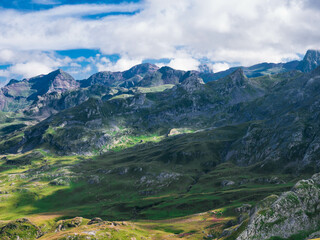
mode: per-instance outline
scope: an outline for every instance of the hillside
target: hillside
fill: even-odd
[[[207,72],[183,71],[147,64],[138,65],[124,72],[101,72],[79,82],[62,70],[20,81],[12,80],[1,89],[0,142],[0,217],[1,223],[0,236],[4,239],[106,239],[106,235],[113,239],[258,239],[304,239],[318,230],[318,181],[319,163],[320,70],[317,51],[308,51],[303,61],[278,64],[261,64],[246,68],[229,69],[228,74]]]

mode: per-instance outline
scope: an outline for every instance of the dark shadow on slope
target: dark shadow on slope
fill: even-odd
[[[246,132],[247,126],[233,126],[209,131],[183,135],[170,138],[156,144],[145,144],[118,152],[113,152],[88,160],[83,160],[70,169],[77,178],[67,189],[60,190],[49,196],[35,201],[32,205],[37,209],[33,213],[62,211],[69,212],[75,212],[75,216],[92,217],[98,216],[110,220],[147,219],[163,219],[184,216],[230,205],[234,206],[249,202],[251,203],[261,199],[272,193],[282,192],[292,186],[292,176],[277,174],[276,178],[280,182],[272,182],[275,173],[267,173],[263,175],[264,179],[258,174],[251,171],[251,167],[239,167],[229,163],[223,163],[221,156],[227,146]],[[225,180],[234,184],[224,185]]]

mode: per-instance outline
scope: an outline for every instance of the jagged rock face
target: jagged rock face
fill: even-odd
[[[208,83],[216,92],[216,94],[221,96],[224,102],[232,105],[243,102],[248,102],[259,97],[264,96],[265,92],[259,85],[255,84],[248,79],[244,74],[243,69],[237,69],[232,73],[228,76],[217,81],[212,82]]]
[[[135,66],[128,70],[124,72],[123,71],[123,76],[125,79],[129,79],[137,75],[145,75],[145,74],[154,72],[158,70],[160,68],[156,66],[157,65],[146,63],[142,64],[140,64]]]
[[[0,100],[0,104],[1,110],[9,111],[13,111],[17,110],[22,109],[32,104],[33,101],[38,99],[38,97],[48,93],[56,92],[60,93],[72,90],[79,88],[79,83],[72,78],[69,74],[61,70],[57,70],[46,75],[41,75],[33,78],[27,79],[21,80],[23,81],[12,80],[5,86],[1,90]]]
[[[81,87],[87,87],[95,84],[99,84],[109,86],[113,86],[118,83],[118,82],[123,80],[122,73],[120,72],[112,72],[102,71],[104,72],[99,72],[91,76],[86,80],[84,80],[80,81]]]
[[[320,139],[318,122],[320,118],[320,101],[318,96],[318,92],[320,88],[320,76],[317,69],[311,74],[305,74],[297,73],[292,76],[286,75],[286,79],[276,85],[269,94],[254,102],[243,104],[238,110],[234,109],[233,115],[236,119],[234,122],[256,120],[265,120],[257,124],[252,124],[247,133],[244,137],[235,142],[226,156],[226,161],[234,161],[241,165],[249,165],[261,162],[257,170],[262,171],[280,170],[286,172],[292,172],[307,171],[314,168],[316,170],[320,167],[318,158],[320,150]]]
[[[91,86],[95,84],[98,84],[108,86],[115,86],[132,87],[136,85],[146,74],[151,74],[157,71],[159,68],[155,65],[147,63],[143,63],[145,64],[140,64],[135,66],[128,70],[123,72],[113,72],[105,71],[94,74],[87,79],[85,80],[79,81],[81,85],[81,87],[86,87]]]
[[[2,110],[6,108],[6,99],[5,95],[4,95],[2,90],[0,90],[0,109]]]
[[[102,85],[94,85],[87,88],[71,91],[59,92],[50,92],[38,97],[39,98],[30,105],[31,106],[26,107],[23,111],[26,115],[31,116],[41,117],[42,119],[46,118],[63,110],[77,106],[86,101],[92,96],[100,96],[106,99],[113,97],[111,96],[119,91]]]
[[[163,67],[159,69],[159,71],[162,75],[162,77],[167,85],[167,83],[177,83],[177,79],[178,81],[178,82],[185,72],[180,70],[176,70],[172,68],[168,67]]]
[[[204,83],[202,79],[195,76],[191,76],[191,77],[185,79],[180,85],[183,89],[189,93],[195,92],[196,91],[200,91],[205,83]]]
[[[76,81],[75,81],[73,77],[67,73],[61,70],[59,70],[56,72],[51,73],[53,77],[53,80],[51,80],[51,84],[49,86],[48,93],[53,92],[63,92],[73,90],[79,88],[80,84]],[[53,75],[56,74],[56,76]],[[48,77],[50,76],[49,74]]]
[[[181,79],[184,74],[184,71],[176,70],[169,67],[163,67],[158,70],[154,72],[146,74],[137,85],[141,87],[157,86],[165,84],[173,84],[175,85],[179,83]]]
[[[76,81],[75,81],[73,77],[60,69],[59,70],[52,72],[47,75],[43,75],[33,78],[27,80],[31,85],[31,89],[33,89],[37,91],[28,98],[34,100],[37,96],[42,95],[46,93],[57,92],[62,92],[79,88],[80,84]]]
[[[292,189],[293,190],[283,193],[280,197],[274,196],[268,197],[257,206],[255,212],[251,217],[248,227],[236,240],[243,240],[268,239],[275,236],[286,238],[290,237],[291,235],[299,233],[299,231],[314,231],[318,228],[318,224],[320,219],[320,190],[319,186],[320,182],[320,174],[314,174],[311,179],[299,181]]]
[[[297,67],[297,69],[302,71],[303,72],[309,72],[313,71],[316,67],[320,65],[320,51],[318,50],[308,50],[304,58],[299,64]]]
[[[232,79],[232,84],[235,86],[241,87],[244,86],[245,82],[247,79],[247,78],[244,74],[243,70],[241,68],[237,70],[232,74],[230,75],[231,81]]]

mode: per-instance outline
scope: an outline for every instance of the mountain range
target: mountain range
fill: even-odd
[[[206,66],[202,66],[200,71],[185,71],[143,63],[123,72],[99,72],[83,80],[75,80],[72,76],[60,69],[50,73],[19,81],[13,79],[0,90],[0,152],[2,156],[0,168],[1,190],[4,208],[0,208],[0,219],[13,220],[19,217],[32,217],[59,212],[59,221],[80,215],[86,218],[98,217],[111,221],[131,221],[140,230],[131,234],[136,239],[142,239],[150,234],[160,234],[157,239],[166,239],[163,234],[173,234],[170,238],[201,239],[306,239],[317,234],[320,216],[318,199],[310,196],[318,193],[319,175],[313,175],[320,171],[320,98],[320,51],[308,50],[303,60],[284,63],[263,63],[248,67],[235,67],[222,72],[212,73]],[[65,227],[66,222],[50,222],[43,220],[39,226],[27,220],[5,223],[0,231],[1,237],[18,237],[22,239],[79,239],[69,238],[82,223],[75,224],[78,218]],[[201,212],[210,219],[201,231],[196,230],[188,222]],[[19,235],[24,226],[34,230],[32,238]],[[142,225],[141,219],[150,219],[160,227]],[[162,219],[171,220],[178,225],[170,226]],[[106,239],[95,234],[91,239]],[[186,218],[184,226],[177,218]],[[126,224],[120,230],[129,231]],[[292,207],[300,210],[291,213]],[[62,237],[57,232],[69,234]],[[16,232],[7,229],[21,229]],[[190,231],[180,229],[190,227]]]

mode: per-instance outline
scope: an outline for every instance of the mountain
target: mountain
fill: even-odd
[[[308,50],[305,55],[303,59],[298,65],[296,69],[300,70],[303,72],[310,72],[316,68],[320,63],[320,51],[318,50]]]
[[[172,128],[187,128],[197,126],[196,130],[213,127],[256,121],[248,130],[248,134],[233,143],[229,150],[222,157],[227,161],[235,161],[240,165],[260,164],[261,169],[272,168],[275,161],[283,166],[283,171],[290,171],[293,167],[297,172],[315,166],[317,153],[312,146],[317,138],[315,134],[308,136],[306,128],[318,129],[314,109],[318,109],[316,100],[318,85],[318,69],[309,74],[303,74],[299,72],[284,73],[271,77],[247,78],[242,69],[237,69],[235,72],[224,78],[205,84],[197,74],[185,73],[181,79],[188,75],[183,81],[171,89],[161,92],[142,93],[139,91],[93,86],[87,89],[63,93],[48,93],[45,99],[38,100],[34,106],[30,108],[29,115],[40,112],[49,118],[30,128],[21,139],[13,148],[1,147],[7,151],[28,151],[39,146],[49,144],[57,151],[63,154],[75,153],[80,154],[87,154],[95,150],[104,151],[103,146],[111,146],[121,138],[134,135],[155,134],[160,136]],[[56,129],[57,134],[51,135],[47,134],[48,129]],[[298,116],[287,118],[292,111]],[[123,132],[118,132],[118,128],[127,129]],[[269,152],[269,148],[273,148],[273,156]],[[110,130],[102,131],[109,128],[113,126]],[[294,166],[299,163],[299,167]],[[304,154],[309,151],[308,155]]]
[[[12,150],[22,149],[22,151],[28,151],[43,144],[49,144],[60,152],[85,154],[98,149],[103,152],[103,146],[109,145],[128,135],[161,134],[168,131],[173,128],[193,127],[193,123],[197,123],[197,128],[211,127],[215,124],[210,120],[215,115],[222,112],[229,106],[245,101],[249,101],[261,96],[264,94],[264,90],[255,83],[247,79],[244,75],[242,70],[238,70],[224,79],[206,84],[199,78],[195,76],[190,76],[173,88],[163,92],[142,94],[138,92],[128,96],[118,95],[114,98],[107,99],[103,96],[98,99],[91,98],[77,106],[66,110],[52,116],[31,128],[25,135],[19,144],[16,144]],[[48,140],[47,129],[57,129],[57,134],[51,135]],[[127,130],[123,132],[118,132],[119,128]],[[91,138],[86,138],[89,134]],[[62,129],[58,126],[64,126]],[[106,131],[102,129],[110,129]]]
[[[317,171],[318,162],[317,157],[319,153],[316,146],[318,143],[318,127],[316,123],[319,116],[319,102],[317,99],[317,92],[320,86],[319,77],[319,69],[315,69],[312,73],[304,74],[297,72],[291,76],[287,74],[285,80],[280,82],[274,86],[271,93],[254,102],[242,104],[237,111],[236,122],[258,120],[262,122],[249,129],[247,135],[236,143],[234,147],[238,149],[228,154],[227,160],[233,159],[242,165],[251,164],[259,162],[257,170],[261,171],[280,168],[281,166],[282,171],[294,172],[299,171]]]
[[[250,78],[258,77],[266,75],[270,75],[275,74],[287,72],[294,70],[298,70],[306,73],[310,72],[316,68],[320,63],[320,50],[308,50],[305,55],[303,60],[299,61],[296,60],[285,63],[261,63],[248,67],[238,66],[240,67],[233,67],[229,69],[215,73],[201,70],[203,66],[201,64],[200,73],[201,77],[203,78],[205,82],[214,81],[218,79],[222,78],[228,75],[234,71],[238,68],[242,68],[246,76]]]
[[[159,70],[147,75],[139,82],[137,86],[144,87],[156,86],[168,84],[174,84],[174,85],[178,84],[185,73],[185,72],[180,70],[176,70],[166,66],[167,67],[161,67]]]
[[[119,239],[141,239],[153,236],[158,239],[304,239],[318,236],[319,217],[318,200],[319,196],[320,114],[320,65],[308,72],[297,70],[298,62],[275,64],[263,63],[247,68],[234,68],[221,73],[176,70],[169,67],[157,67],[151,64],[138,65],[124,72],[100,72],[85,80],[77,81],[61,70],[21,81],[12,80],[0,91],[0,102],[3,109],[0,115],[0,199],[0,238],[35,236],[41,239],[77,238],[81,235],[88,239],[104,239],[109,236]]]
[[[47,94],[45,93],[58,92],[63,92],[71,90],[76,89],[80,86],[79,85],[74,79],[72,76],[60,69],[59,70],[52,72],[47,75],[43,75],[36,77],[28,79],[27,82],[31,85],[31,89],[37,90],[36,91],[36,93],[35,93],[28,97],[28,98],[32,100],[36,99],[37,96]]]
[[[28,79],[25,79],[21,81],[12,80],[5,86],[1,90],[1,96],[0,103],[1,109],[5,111],[9,111],[18,110],[28,106],[39,97],[53,92],[61,93],[79,88],[79,83],[74,80],[72,76],[60,69],[46,75],[42,75]]]
[[[32,112],[40,114],[44,113],[43,117],[49,116],[50,114],[84,102],[81,100],[70,105],[63,103],[64,107],[43,111],[36,110],[46,105],[54,98],[56,102],[69,91],[79,91],[80,96],[84,89],[96,85],[100,85],[106,87],[131,89],[140,87],[144,88],[162,86],[169,87],[169,85],[177,85],[190,75],[196,75],[205,82],[215,81],[229,75],[240,68],[248,78],[271,75],[288,72],[295,70],[300,70],[303,72],[308,72],[315,68],[319,62],[319,51],[313,50],[308,50],[302,61],[294,61],[286,63],[262,63],[248,67],[234,67],[222,72],[214,73],[208,70],[208,66],[204,65],[201,67],[207,69],[199,72],[195,71],[186,71],[176,70],[169,67],[165,67],[159,68],[155,65],[147,63],[137,65],[126,71],[122,72],[99,72],[90,76],[87,80],[76,81],[68,74],[60,70],[58,70],[47,75],[43,75],[29,79],[25,79],[21,81],[12,79],[6,86],[1,89],[0,98],[0,105],[1,109],[8,112],[13,111],[18,111]],[[83,97],[80,99],[89,99]]]
[[[135,66],[128,70],[123,72],[99,72],[91,76],[86,80],[79,81],[82,88],[83,87],[87,87],[95,84],[99,84],[111,87],[112,86],[120,86],[131,87],[133,86],[143,78],[146,74],[156,72],[159,68],[155,65],[147,63],[143,63]]]

